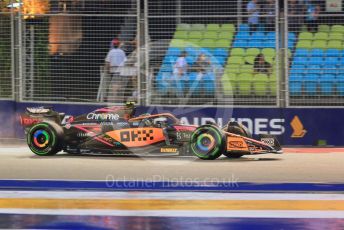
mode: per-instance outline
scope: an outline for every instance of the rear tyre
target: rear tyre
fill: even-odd
[[[191,152],[199,158],[205,160],[213,160],[217,158],[222,154],[224,147],[224,136],[221,130],[219,130],[216,126],[210,125],[205,125],[196,129],[193,133],[191,137],[190,146]]]
[[[47,156],[54,155],[58,152],[61,151],[60,143],[59,142],[63,132],[62,128],[55,123],[51,122],[42,122],[44,123],[39,123],[33,126],[29,131],[27,135],[27,143],[31,151],[37,155],[42,156]]]

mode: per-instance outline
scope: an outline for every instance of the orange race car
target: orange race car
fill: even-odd
[[[258,140],[254,140],[245,126],[235,122],[229,122],[223,129],[214,124],[207,124],[199,127],[191,125],[183,125],[174,115],[167,113],[150,115],[146,114],[134,117],[135,107],[131,102],[126,105],[102,108],[76,117],[57,112],[49,108],[40,107],[36,108],[27,108],[26,112],[20,116],[21,123],[25,130],[27,138],[27,143],[32,152],[41,156],[53,155],[61,151],[72,154],[93,153],[130,154],[141,155],[157,155],[161,156],[176,155],[194,155],[205,160],[215,159],[223,154],[228,157],[235,158],[245,155],[271,153],[283,153],[276,138],[268,135],[261,136]]]

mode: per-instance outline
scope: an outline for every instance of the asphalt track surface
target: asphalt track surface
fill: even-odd
[[[24,145],[13,146],[9,145],[0,147],[0,179],[39,179],[62,180],[120,180],[165,181],[191,181],[200,182],[204,181],[215,182],[253,182],[266,183],[302,182],[325,183],[344,183],[344,149],[285,149],[286,153],[281,155],[270,155],[247,156],[237,159],[230,159],[223,157],[213,161],[206,161],[191,157],[147,157],[86,155],[76,156],[61,153],[55,156],[43,157],[36,156]]]

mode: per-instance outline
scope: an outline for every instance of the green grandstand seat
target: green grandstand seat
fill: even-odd
[[[308,32],[308,27],[306,25],[302,25],[300,29],[301,32]]]
[[[265,48],[260,52],[266,57],[274,57],[276,56],[276,52],[275,49],[271,48]]]
[[[298,48],[311,49],[312,47],[312,41],[310,40],[302,40],[298,42],[296,46],[296,48]]]
[[[343,34],[342,33],[334,32],[332,33],[330,33],[328,37],[329,40],[338,40],[342,41],[343,39]]]
[[[292,57],[292,53],[290,49],[288,49],[287,53],[288,51],[288,57],[291,58]]]
[[[230,56],[245,56],[245,49],[241,48],[234,48],[232,49],[230,54],[232,55]]]
[[[269,76],[268,75],[269,79],[268,78],[269,82],[274,82],[275,84],[277,80],[277,76],[276,67],[274,67],[272,72]]]
[[[238,91],[239,95],[247,96],[251,95],[251,91],[253,78],[253,74],[246,73],[242,73],[237,76],[237,81],[239,82],[238,87]]]
[[[230,31],[234,33],[236,30],[235,25],[233,24],[222,24],[221,27],[221,31]]]
[[[253,69],[253,65],[243,64],[245,65],[241,65],[240,67],[241,71],[241,73],[246,73],[253,74],[254,70]]]
[[[203,34],[203,38],[208,39],[218,39],[218,33],[214,31],[208,31],[204,33]]]
[[[230,66],[232,64],[236,65],[239,65],[244,64],[244,58],[242,57],[236,56],[232,56],[230,57],[229,57],[227,62]]]
[[[195,47],[199,47],[200,45],[200,41],[202,40],[198,39],[189,39],[185,41],[186,45],[186,46]]]
[[[326,49],[327,47],[327,41],[323,40],[317,40],[312,43],[312,48],[315,49],[313,48]]]
[[[203,37],[203,33],[199,31],[191,31],[190,33],[189,31],[188,38],[191,39],[202,39]]]
[[[313,38],[313,34],[309,32],[301,32],[299,36],[299,40],[312,40]]]
[[[233,73],[225,73],[222,77],[222,79],[220,80],[225,81],[234,81],[238,80],[235,78],[237,78],[237,74]]]
[[[238,76],[234,73],[226,73],[222,76],[221,81],[221,82],[223,90],[223,94],[227,96],[232,96],[234,93],[237,85],[237,81],[236,76]]]
[[[188,37],[188,32],[186,31],[176,31],[174,35],[174,38],[177,39],[187,39]]]
[[[240,71],[240,65],[238,64],[230,64],[226,66],[225,73],[230,74],[234,74],[232,73],[236,74],[240,73],[241,69]]]
[[[254,64],[254,63],[256,56],[245,56],[244,59],[245,62],[250,64]]]
[[[265,58],[266,62],[267,62],[273,65],[275,64],[275,58],[272,56],[265,56]]]
[[[171,47],[184,48],[186,45],[186,40],[180,39],[172,39],[171,43],[170,44]]]
[[[328,33],[322,32],[317,32],[319,33],[315,33],[313,37],[314,40],[327,40],[328,38]]]
[[[206,28],[204,24],[191,24],[190,30],[195,31],[204,31]]]
[[[331,28],[331,32],[335,32],[344,33],[344,26],[342,25],[333,25]]]
[[[330,26],[329,25],[325,25],[323,24],[318,26],[318,30],[319,32],[323,32],[327,33],[330,32]]]
[[[269,78],[269,83],[268,83],[270,95],[275,96],[276,96],[277,92],[277,76],[276,78],[277,74],[276,73],[272,73]]]
[[[214,48],[218,47],[216,45],[216,40],[212,39],[204,39],[199,42],[201,43],[199,43],[201,47],[208,48]]]
[[[248,48],[246,51],[246,56],[258,56],[256,55],[260,54],[260,50],[257,48]]]
[[[209,31],[219,31],[220,29],[220,25],[218,24],[207,24],[206,29]]]
[[[227,39],[232,40],[233,38],[233,33],[228,31],[220,31],[222,32],[218,33],[218,39]]]
[[[220,39],[216,41],[216,45],[215,47],[227,48],[230,47],[231,43],[231,40],[229,39]]]
[[[327,48],[332,49],[342,49],[342,41],[336,40],[330,40],[327,45]]]
[[[179,31],[189,31],[190,29],[190,24],[178,24],[176,30]]]
[[[266,96],[268,91],[269,79],[267,75],[265,74],[255,74],[253,80],[253,82],[254,94],[260,96]]]

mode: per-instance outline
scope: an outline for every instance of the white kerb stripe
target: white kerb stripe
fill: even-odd
[[[5,214],[21,214],[44,215],[66,215],[101,216],[144,216],[161,217],[229,217],[233,218],[238,217],[245,218],[344,218],[344,211],[284,211],[268,210],[230,211],[198,211],[194,210],[188,211],[173,210],[165,211],[167,210],[142,211],[120,210],[105,210],[93,209],[89,210],[79,209],[0,209],[0,213]]]

